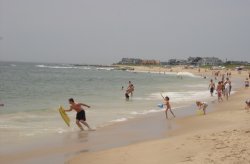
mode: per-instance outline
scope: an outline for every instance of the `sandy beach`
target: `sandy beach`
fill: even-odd
[[[76,132],[63,133],[59,135],[52,135],[45,137],[39,137],[32,141],[19,144],[9,145],[1,145],[0,154],[0,163],[26,163],[24,164],[49,162],[56,163],[106,163],[110,164],[123,163],[211,163],[250,163],[249,152],[249,143],[247,142],[250,135],[249,122],[250,114],[244,110],[244,102],[249,96],[250,90],[246,90],[240,86],[242,80],[242,87],[244,79],[247,75],[246,70],[240,74],[232,70],[233,80],[237,79],[239,83],[237,87],[233,85],[234,89],[241,87],[228,100],[218,104],[217,101],[209,101],[208,115],[204,116],[198,116],[194,113],[196,108],[194,105],[182,107],[185,109],[174,110],[178,117],[175,119],[166,120],[163,111],[139,117],[123,122],[101,128],[93,132]],[[175,73],[182,72],[191,73],[197,75],[205,74],[209,79],[213,71],[201,69],[199,73],[198,69],[184,69],[180,67],[173,67],[171,72]],[[169,68],[135,66],[135,72],[170,73]]]
[[[119,163],[123,164],[144,163],[156,163],[160,164],[167,163],[231,163],[238,164],[250,163],[250,146],[249,142],[250,132],[250,113],[244,109],[245,105],[244,101],[249,98],[250,93],[249,89],[242,88],[229,98],[229,101],[224,100],[224,102],[213,105],[214,111],[204,116],[192,116],[177,120],[176,123],[180,128],[173,130],[163,139],[134,144],[123,147],[106,150],[102,151],[86,153],[81,154],[69,160],[68,163],[72,164],[85,163],[97,164],[102,163],[115,164]],[[232,71],[238,78],[246,77],[246,73],[238,74]],[[197,73],[197,70],[192,71],[188,70],[187,72]],[[212,72],[208,72],[209,75]]]
[[[219,71],[221,73],[231,72],[233,78],[238,77],[236,78],[241,78],[245,79],[248,75],[248,71],[241,71],[240,73],[234,69],[226,69],[216,70],[212,70],[208,68],[200,68],[194,67],[194,68],[183,66],[172,66],[168,67],[156,66],[126,66],[132,68],[133,68],[135,72],[146,72],[167,73],[184,73],[182,72],[191,73],[200,76],[204,76],[211,77],[213,72]],[[116,65],[120,67],[125,67],[122,65]]]
[[[250,101],[250,20],[250,0],[238,1],[233,0],[221,1],[178,1],[170,0],[148,1],[119,1],[115,0],[101,1],[80,1],[58,0],[54,1],[14,0],[0,0],[0,164],[127,164],[173,164],[177,163],[192,164],[250,164],[250,108]]]

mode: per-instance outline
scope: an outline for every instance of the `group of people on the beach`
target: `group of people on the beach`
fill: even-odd
[[[211,96],[213,96],[215,90],[217,91],[218,101],[218,102],[222,102],[223,100],[223,95],[228,100],[229,97],[231,93],[232,88],[232,84],[229,78],[230,77],[232,76],[230,75],[228,73],[225,81],[225,74],[223,74],[220,82],[219,80],[216,88],[216,86],[212,78],[210,81],[209,88]],[[218,79],[217,75],[216,74],[215,79]]]
[[[215,81],[216,79],[217,81],[220,75],[222,80],[218,81],[217,87],[213,79],[211,79],[209,85],[210,95],[214,97],[214,95],[215,90],[218,97],[218,102],[222,102],[224,96],[228,100],[232,90],[232,84],[230,80],[231,76],[231,72],[227,72],[226,74],[221,74],[220,71],[216,71],[218,72],[213,73]],[[90,108],[90,106],[83,103],[76,103],[73,98],[69,98],[70,109],[64,111],[69,112],[73,110],[77,111],[76,118],[76,123],[81,130],[84,130],[81,124],[81,123],[86,126],[90,131],[91,129],[87,122],[86,121],[86,117],[84,109],[81,107],[85,107]],[[170,102],[170,98],[167,96],[164,97],[161,93],[161,97],[162,97],[164,102],[163,106],[165,106],[165,115],[167,120],[168,118],[168,112],[170,112],[174,118],[175,117],[176,117],[172,110]],[[125,91],[125,96],[126,100],[130,100],[128,99],[133,96],[133,91],[134,93],[135,88],[131,81],[130,82],[129,80],[127,89]],[[208,103],[200,101],[196,101],[196,106],[198,107],[198,111],[202,111],[202,114],[206,115],[206,108],[208,107]],[[245,88],[249,88],[249,82],[250,74],[249,72],[249,76],[245,81]],[[245,108],[249,110],[250,108],[250,101],[249,99],[245,101],[246,105],[246,107]],[[122,90],[124,90],[124,88],[122,85]]]
[[[250,77],[250,73],[249,71],[248,76],[245,81],[245,87],[246,89],[249,88],[249,81]],[[245,109],[249,111],[250,109],[250,99],[249,99],[245,101],[246,105]]]
[[[68,101],[70,105],[70,108],[68,110],[64,110],[65,112],[69,112],[73,110],[75,110],[77,112],[76,115],[76,123],[79,128],[83,131],[84,129],[81,124],[81,123],[86,126],[89,130],[93,130],[86,121],[86,116],[85,111],[83,107],[91,108],[90,107],[90,106],[86,104],[82,103],[76,103],[73,98],[70,98]],[[133,96],[134,86],[130,80],[128,86],[129,87],[127,87],[125,95],[126,99],[128,100],[130,96]],[[124,88],[125,87],[122,87],[122,91]]]

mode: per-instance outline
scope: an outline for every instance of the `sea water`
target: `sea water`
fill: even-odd
[[[165,96],[169,96],[173,107],[174,108],[192,103],[196,100],[201,100],[209,97],[208,85],[208,81],[202,78],[189,73],[160,73],[138,72],[120,71],[108,68],[84,67],[78,67],[66,64],[21,63],[0,62],[0,103],[4,103],[4,107],[0,107],[0,143],[5,143],[14,139],[38,136],[49,134],[63,133],[71,131],[79,131],[78,127],[74,124],[75,120],[75,112],[68,113],[71,120],[71,127],[67,127],[61,118],[58,111],[59,106],[63,106],[65,109],[69,109],[68,98],[74,98],[76,102],[81,102],[90,105],[90,109],[86,109],[87,121],[92,127],[98,128],[119,122],[126,121],[132,118],[156,112],[160,112],[164,109],[159,108],[157,104],[162,103],[161,93]],[[126,102],[124,94],[128,85],[128,81],[132,81],[135,87],[134,93],[130,100]]]

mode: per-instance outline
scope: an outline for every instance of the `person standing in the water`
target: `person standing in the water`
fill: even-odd
[[[129,83],[129,84],[127,88],[126,93],[131,94],[131,96],[133,96],[134,88],[134,86],[130,80]]]
[[[223,86],[221,80],[219,83],[218,81],[217,90],[216,88],[218,97],[218,102],[224,101],[223,100],[222,96],[223,90]]]
[[[215,89],[215,84],[211,78],[209,86],[211,96],[213,96],[213,93]]]
[[[164,97],[163,97],[162,93],[161,95],[164,101],[164,105],[166,106],[165,115],[166,115],[166,119],[168,119],[168,109],[170,111],[174,118],[175,117],[176,117],[173,112],[171,108],[170,101],[169,97],[168,96]]]

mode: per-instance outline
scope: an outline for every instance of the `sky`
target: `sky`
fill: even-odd
[[[33,62],[97,64],[111,64],[118,61],[124,57],[131,57],[166,61],[172,58],[183,59],[192,56],[210,57],[214,56],[225,60],[250,61],[250,0],[0,0],[0,61],[24,61]]]

